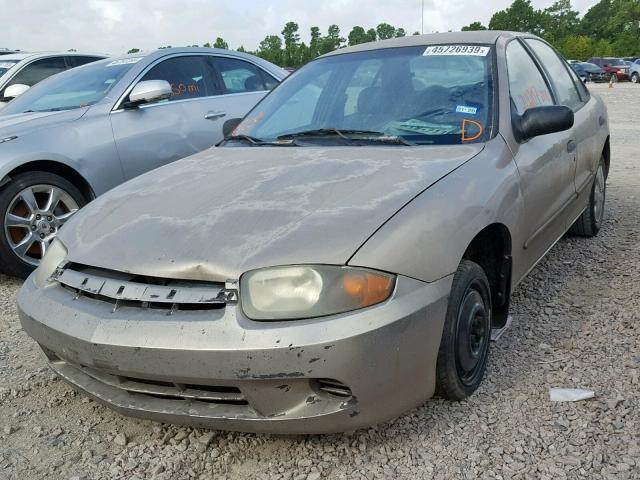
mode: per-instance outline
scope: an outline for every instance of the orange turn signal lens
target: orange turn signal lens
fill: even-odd
[[[359,307],[365,307],[379,303],[385,300],[391,295],[394,284],[394,278],[389,276],[376,274],[371,272],[362,271],[360,272],[350,272],[344,275],[343,280],[343,288],[346,294],[354,299]]]

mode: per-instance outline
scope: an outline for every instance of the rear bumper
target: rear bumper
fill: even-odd
[[[39,289],[28,278],[18,297],[19,312],[23,329],[43,347],[53,369],[72,385],[123,414],[166,422],[231,430],[279,433],[321,433],[350,430],[390,419],[431,397],[435,387],[435,367],[452,276],[430,284],[399,276],[394,296],[383,304],[356,312],[313,320],[289,322],[256,322],[246,319],[238,306],[195,312],[177,312],[169,317],[165,312],[124,306],[113,313],[111,306],[99,300],[81,297],[75,301],[69,291],[57,285]]]

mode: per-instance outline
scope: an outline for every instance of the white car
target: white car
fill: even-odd
[[[74,52],[49,53],[16,53],[0,56],[0,110],[9,101],[37,83],[54,74],[88,63],[105,58],[105,55]]]

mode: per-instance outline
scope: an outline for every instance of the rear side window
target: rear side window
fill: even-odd
[[[514,40],[507,45],[506,52],[506,57],[509,80],[509,85],[512,102],[518,114],[523,114],[527,109],[535,107],[553,105],[553,98],[541,73],[528,53],[525,49],[518,41]]]
[[[64,57],[52,57],[48,58],[37,60],[29,64],[14,76],[9,85],[18,84],[22,84],[32,86],[49,77],[50,76],[63,71],[67,69]]]
[[[88,56],[82,56],[76,55],[78,56],[71,56],[67,57],[67,61],[70,68],[76,67],[102,59],[102,57]]]
[[[576,86],[565,65],[565,63],[551,47],[541,41],[533,39],[526,39],[526,43],[531,47],[535,54],[540,60],[543,66],[547,71],[551,82],[556,93],[559,104],[564,105],[575,110],[582,104],[582,100],[579,94]]]
[[[165,80],[171,85],[172,91],[172,95],[169,101],[206,97],[221,93],[215,88],[214,73],[204,56],[180,56],[167,59],[158,64],[149,70],[144,76],[141,81],[152,80]]]
[[[221,57],[215,57],[213,61],[221,77],[225,94],[270,90],[277,85],[277,81],[261,69],[250,63],[237,59]]]

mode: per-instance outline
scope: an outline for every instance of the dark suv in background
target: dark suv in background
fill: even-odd
[[[615,82],[629,80],[629,66],[625,61],[619,58],[609,57],[593,57],[586,62],[592,63],[604,69],[609,75],[611,80]]]

